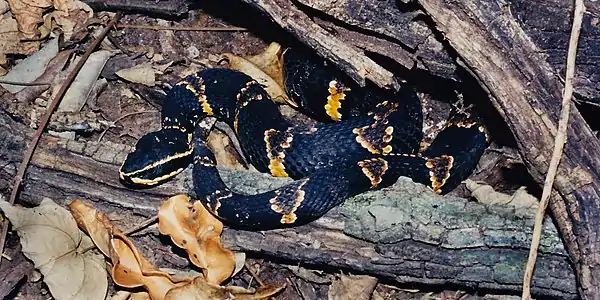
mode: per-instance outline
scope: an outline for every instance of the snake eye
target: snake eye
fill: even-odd
[[[119,172],[120,178],[127,183],[135,185],[140,185],[151,186],[159,184],[175,176],[185,169],[192,161],[193,148],[188,142],[188,135],[176,129],[164,129],[159,131],[149,133],[142,137],[137,143],[134,151],[128,155]]]

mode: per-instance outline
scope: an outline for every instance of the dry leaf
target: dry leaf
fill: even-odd
[[[107,61],[111,57],[116,53],[113,51],[105,50],[101,50],[93,53],[88,57],[83,66],[63,96],[57,109],[60,112],[78,112],[85,104],[91,91]],[[58,92],[58,87],[54,92]]]
[[[19,33],[16,20],[9,16],[3,18],[0,15],[0,55],[3,55],[13,53],[19,53]]]
[[[168,199],[160,208],[158,215],[159,223],[158,227],[160,234],[169,235],[174,243],[179,247],[185,249],[192,263],[203,269],[204,274],[208,282],[219,284],[231,276],[236,266],[236,261],[233,252],[221,246],[220,235],[223,229],[222,223],[206,210],[200,202],[196,202],[191,204],[188,197],[184,195],[178,195]]]
[[[71,38],[72,34],[77,31],[83,30],[83,26],[86,26],[88,20],[93,17],[93,10],[84,2],[77,0],[54,0],[54,5],[55,11],[50,13],[51,18],[55,21],[56,25],[60,27],[62,32],[67,40]]]
[[[279,62],[280,46],[273,42],[263,53],[249,58],[245,58],[229,53],[221,55],[226,58],[229,63],[229,67],[242,72],[250,76],[263,86],[273,100],[278,103],[283,103],[297,108],[297,104],[288,97],[283,87],[283,77],[281,67]]]
[[[32,82],[44,73],[46,67],[59,52],[58,39],[52,39],[40,50],[21,61],[17,65],[13,67],[7,75],[3,77],[3,80],[7,80],[27,83]],[[16,93],[24,89],[26,86],[18,85],[0,84],[11,93]]]
[[[254,56],[246,57],[247,60],[256,66],[275,81],[279,86],[284,87],[283,73],[282,68],[282,49],[281,45],[273,41],[263,52],[259,54]]]
[[[44,276],[44,281],[48,286],[54,298],[59,300],[66,299],[105,299],[108,284],[102,256],[89,251],[93,246],[92,240],[78,229],[75,221],[69,212],[46,197],[37,208],[24,208],[12,206],[7,202],[1,200],[0,207],[13,225],[13,229],[17,231],[21,241],[23,254],[33,261],[36,267]]]
[[[241,287],[233,286],[224,287],[209,283],[199,276],[195,278],[193,282],[184,286],[175,288],[169,291],[166,295],[165,300],[189,299],[190,300],[207,300],[234,299],[239,300],[262,299],[267,299],[285,288],[285,285],[277,286],[267,286],[259,288],[255,291],[248,290]]]
[[[488,205],[494,205],[503,204],[515,207],[515,211],[518,213],[526,213],[537,210],[539,203],[538,199],[527,192],[525,187],[520,188],[511,195],[495,191],[491,186],[473,181],[468,178],[465,182],[466,186],[471,192],[473,197],[476,198],[478,202]]]
[[[89,18],[93,17],[93,11],[88,5],[78,0],[8,0],[10,6],[11,12],[14,16],[18,24],[19,35],[19,39],[24,40],[39,40],[41,35],[37,25],[41,23],[46,23],[43,17],[43,12],[49,8],[54,7],[54,9],[50,14],[50,19],[52,19],[65,35],[67,40],[78,26],[84,26]],[[40,41],[21,42],[19,53],[30,54],[34,52],[39,48]],[[44,27],[52,28],[54,26],[46,24]]]
[[[341,300],[345,299],[368,300],[370,299],[377,283],[377,278],[370,276],[363,275],[355,276],[351,276],[341,275],[337,280],[333,281],[329,288],[328,295],[328,300]]]
[[[132,242],[117,229],[107,218],[104,214],[99,212],[92,206],[82,201],[77,200],[70,203],[70,208],[78,223],[85,231],[93,234],[95,242],[104,245],[109,244],[108,255],[113,264],[110,274],[117,285],[129,288],[143,287],[147,292],[132,294],[129,299],[139,300],[146,299],[158,300],[173,299],[230,299],[234,296],[238,299],[265,299],[283,289],[285,285],[276,287],[266,286],[254,292],[238,287],[222,287],[217,284],[209,283],[205,280],[203,275],[181,276],[177,277],[158,269],[141,254]],[[170,219],[187,209],[188,221],[198,223],[197,218],[202,218],[204,215],[191,212],[188,197],[180,195],[172,198],[167,201],[175,199],[169,203],[176,206],[171,208]],[[211,229],[206,232],[200,231],[200,236],[215,236]],[[115,295],[116,299],[125,295]],[[104,237],[109,241],[101,241]]]
[[[105,256],[110,257],[110,242],[114,228],[103,213],[96,210],[96,208],[80,200],[74,200],[69,204],[69,208],[78,226],[91,237],[92,241]]]
[[[147,86],[156,86],[155,74],[161,74],[163,72],[153,67],[151,63],[142,63],[144,64],[137,65],[133,67],[119,70],[115,74],[124,79],[131,82],[143,84]]]
[[[111,275],[115,283],[121,286],[129,288],[144,287],[148,292],[152,300],[164,300],[167,292],[175,287],[182,286],[190,282],[190,280],[175,281],[170,275],[157,269],[142,255],[128,238],[119,232],[115,232],[112,240],[111,257],[113,264],[111,271]]]

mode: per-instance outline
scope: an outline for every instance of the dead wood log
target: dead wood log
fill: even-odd
[[[457,73],[457,66],[454,60],[455,54],[432,28],[420,7],[412,3],[403,4],[396,1],[383,1],[371,0],[363,1],[347,0],[343,1],[311,0],[299,0],[301,7],[312,18],[329,20],[323,14],[339,22],[330,22],[325,26],[344,42],[355,47],[390,58],[408,69],[419,69],[440,77],[461,81]],[[543,53],[555,72],[563,75],[571,22],[571,2],[560,0],[546,0],[533,2],[520,0],[510,0],[501,7],[504,14],[512,15],[521,26],[526,34]],[[592,1],[586,1],[586,5],[592,13],[585,15],[583,24],[577,61],[577,69],[574,85],[576,96],[584,100],[596,102],[600,101],[600,89],[597,84],[600,80],[600,62],[597,58],[600,53],[600,28],[596,20],[600,14],[599,5]],[[287,1],[279,1],[283,7]],[[365,41],[364,35],[370,37]]]
[[[455,1],[419,0],[430,17],[478,80],[490,92],[493,104],[502,114],[513,133],[525,162],[531,174],[538,182],[542,183],[550,160],[560,107],[562,85],[542,56],[513,17],[504,12],[501,2],[491,1]],[[581,288],[581,296],[587,299],[595,299],[600,297],[600,183],[600,143],[577,110],[571,112],[568,138],[556,179],[555,187],[562,198],[554,197],[552,209],[565,240],[576,269]],[[564,201],[564,206],[559,206],[559,201]]]
[[[517,214],[509,207],[487,207],[455,197],[440,197],[404,178],[391,188],[358,196],[314,223],[296,228],[263,232],[253,232],[226,230],[223,237],[227,247],[276,259],[329,269],[342,269],[348,272],[372,274],[393,282],[408,284],[449,285],[464,289],[482,289],[491,291],[519,293],[520,281],[525,263],[533,219],[532,213]],[[177,180],[155,188],[143,190],[133,190],[123,187],[118,179],[117,169],[130,147],[112,143],[80,142],[45,136],[41,141],[26,175],[19,201],[24,205],[36,205],[45,196],[64,204],[75,198],[89,201],[110,216],[116,216],[124,220],[153,215],[162,201],[168,197],[187,190],[189,183],[189,171]],[[575,278],[558,235],[550,221],[545,228],[540,260],[541,270],[534,275],[533,295],[570,299],[577,297]],[[0,190],[8,193],[27,141],[31,138],[32,132],[0,109]],[[268,189],[283,183],[265,175],[247,171],[223,171],[222,175],[236,190],[250,193]],[[144,239],[140,248],[172,254],[168,245],[158,243],[152,244]],[[171,257],[163,261],[177,261]]]

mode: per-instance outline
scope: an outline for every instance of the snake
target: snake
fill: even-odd
[[[423,138],[423,115],[421,102],[413,86],[405,82],[397,91],[361,86],[327,60],[306,51],[287,48],[282,55],[283,80],[286,92],[297,105],[297,109],[317,121],[312,124],[296,125],[284,117],[263,86],[249,75],[229,68],[207,68],[184,78],[169,90],[162,106],[160,130],[147,133],[139,139],[119,169],[119,177],[124,184],[133,187],[152,187],[172,179],[192,164],[193,197],[228,227],[244,230],[268,230],[301,225],[314,221],[352,196],[391,186],[402,175],[426,186],[437,194],[446,194],[454,189],[473,172],[488,143],[486,129],[479,116],[456,110],[427,148],[421,149],[420,144]],[[210,117],[222,121],[232,128],[246,158],[258,171],[278,177],[291,177],[293,182],[263,193],[248,195],[234,192],[221,179],[214,154],[206,144],[211,128],[204,120]]]

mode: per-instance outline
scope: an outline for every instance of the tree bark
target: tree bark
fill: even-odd
[[[375,275],[401,284],[450,285],[463,289],[481,289],[505,293],[519,293],[533,219],[533,212],[516,212],[509,206],[486,206],[451,196],[441,197],[407,179],[402,179],[391,188],[359,195],[312,224],[295,228],[262,232],[251,232],[226,229],[223,236],[225,246],[241,251],[257,253],[268,258],[291,261],[315,267],[342,269],[348,272]],[[88,201],[107,214],[123,220],[130,220],[139,215],[149,217],[155,214],[160,203],[168,197],[184,192],[190,187],[189,170],[174,181],[147,190],[133,190],[123,187],[118,179],[117,168],[131,147],[114,143],[78,142],[44,135],[29,167],[19,200],[21,205],[36,205],[46,196],[64,205],[74,199],[82,199]],[[574,274],[555,228],[549,221],[544,231],[539,271],[534,276],[533,295],[570,299],[576,298],[577,289]],[[4,112],[0,112],[0,188],[8,193],[25,148],[32,135],[32,130],[17,122]],[[271,189],[287,181],[248,171],[221,170],[224,180],[238,191],[252,193]],[[182,260],[170,251],[170,246],[143,239],[137,241],[141,249],[152,249],[173,257],[161,261]]]
[[[552,74],[551,67],[539,53],[538,49],[528,38],[517,22],[503,11],[501,3],[493,1],[456,1],[420,0],[423,7],[478,80],[491,94],[491,100],[513,132],[524,160],[531,174],[538,182],[543,183],[554,144],[554,137],[560,109],[562,85],[557,77]],[[575,265],[581,288],[581,296],[587,299],[597,299],[600,295],[600,191],[600,143],[577,110],[571,110],[567,141],[556,178],[555,187],[562,198],[554,197],[552,201],[564,201],[564,210],[555,204],[552,208],[560,229],[566,240],[571,257]]]
[[[421,7],[380,1],[336,1],[335,5],[319,0],[299,0],[302,4],[337,20],[335,28],[342,28],[339,41],[353,44],[352,39],[344,40],[344,36],[353,36],[347,30],[371,32],[381,40],[393,41],[409,53],[416,52],[415,63],[427,53],[415,51],[421,49],[428,37],[437,37],[438,43],[445,45],[442,51],[449,51],[457,56],[457,63],[467,69],[491,97],[491,102],[511,129],[528,169],[536,181],[543,184],[554,142],[563,86],[560,80],[563,71],[571,20],[571,8],[562,1],[554,0],[532,3],[516,0],[507,5],[500,1],[460,1],[418,0]],[[568,140],[555,182],[555,189],[550,206],[577,271],[583,297],[589,299],[600,297],[600,225],[600,143],[577,110],[572,110],[568,132]],[[600,75],[597,57],[600,51],[600,30],[593,20],[593,15],[586,15],[580,43],[575,88],[578,95],[593,101],[600,93],[598,82]],[[273,6],[289,7],[290,3],[284,0],[245,1],[270,14],[275,21],[300,37],[301,33],[279,21],[287,19]],[[434,74],[452,79],[455,73],[453,68],[438,68]],[[426,29],[412,30],[421,23],[434,25],[436,30]],[[446,55],[444,59],[427,56],[432,61],[444,66]],[[593,14],[598,14],[597,4],[587,0]],[[360,41],[354,47],[376,49],[373,45],[360,46]],[[419,12],[426,14],[430,19],[419,17]],[[394,59],[406,67],[406,61]],[[317,52],[324,52],[317,43]]]

